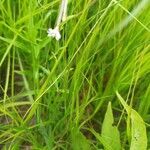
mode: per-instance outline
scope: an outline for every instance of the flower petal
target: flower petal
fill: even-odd
[[[52,37],[56,39],[57,41],[61,39],[61,35],[58,28],[53,28],[55,29],[49,28],[47,32],[49,37]]]

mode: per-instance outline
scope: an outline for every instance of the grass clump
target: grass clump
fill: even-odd
[[[68,1],[68,15],[65,21],[61,22],[59,29],[61,33],[61,39],[58,41],[47,36],[47,32],[48,28],[54,28],[56,19],[58,14],[60,1],[56,0],[51,1],[45,0],[1,0],[0,5],[0,112],[0,149],[4,150],[7,149],[17,150],[22,149],[61,150],[71,149],[75,150],[108,149],[116,150],[117,149],[145,150],[150,147],[150,132],[149,128],[150,104],[150,38],[150,4],[148,0],[144,0],[140,1],[136,0],[128,1],[130,0],[84,0]],[[117,138],[116,145],[110,132],[112,129]],[[138,130],[137,128],[140,123],[142,127]],[[112,139],[113,145],[109,145]],[[147,142],[140,142],[143,140]]]

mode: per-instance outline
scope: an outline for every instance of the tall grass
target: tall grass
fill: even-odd
[[[70,0],[68,3],[68,15],[66,21],[62,23],[60,27],[62,38],[58,41],[47,36],[47,30],[49,27],[53,28],[59,11],[60,0],[55,0],[51,1],[45,0],[1,0],[0,3],[0,99],[0,149],[4,150],[7,149],[17,150],[28,149],[42,150],[67,149],[79,150],[98,149],[113,149],[102,134],[106,135],[104,124],[110,124],[106,116],[110,116],[114,126],[117,128],[122,148],[127,149],[132,145],[133,128],[130,122],[130,111],[127,116],[116,94],[117,90],[131,108],[137,111],[144,121],[147,128],[148,147],[150,148],[150,132],[149,128],[150,106],[150,10],[150,5],[149,0],[123,0],[119,1],[113,0]],[[108,105],[108,110],[105,116],[108,103],[111,101],[112,109]],[[113,109],[113,116],[111,112]]]

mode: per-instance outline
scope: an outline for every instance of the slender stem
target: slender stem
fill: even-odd
[[[67,8],[68,0],[65,0],[64,9],[63,16],[62,17],[62,21],[65,21],[67,16]]]
[[[59,14],[56,22],[56,27],[59,27],[60,24],[63,19],[67,17],[64,16],[66,16],[67,8],[67,0],[62,0],[59,10]]]

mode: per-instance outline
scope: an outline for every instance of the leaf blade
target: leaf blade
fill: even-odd
[[[131,121],[131,141],[130,150],[146,150],[147,148],[147,140],[146,127],[143,120],[139,114],[133,109],[129,106],[127,104],[125,101],[117,91],[116,94],[121,103],[127,112],[130,117]]]
[[[109,145],[110,145],[113,150],[119,150],[121,149],[120,136],[119,131],[117,127],[113,125],[114,121],[113,113],[112,111],[111,102],[109,102],[106,112],[103,123],[102,128],[102,134],[101,134],[104,141]],[[107,149],[105,146],[104,147]]]

